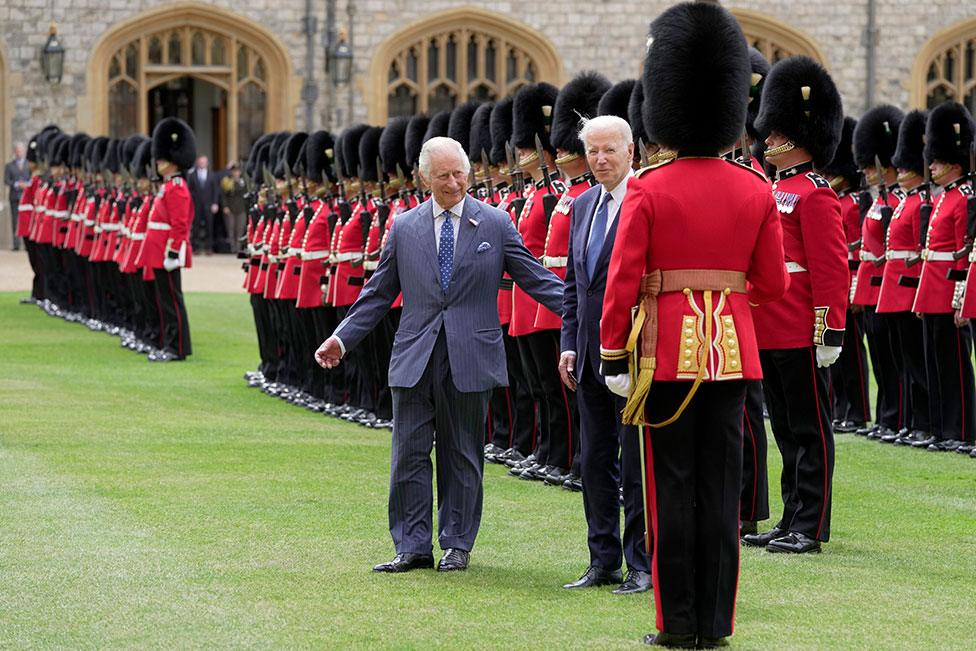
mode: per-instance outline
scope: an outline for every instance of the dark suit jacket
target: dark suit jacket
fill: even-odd
[[[460,392],[485,391],[508,383],[505,352],[497,306],[497,296],[503,273],[507,272],[528,294],[557,314],[562,306],[563,283],[555,274],[544,268],[525,247],[508,213],[466,196],[460,221],[451,282],[446,293],[440,288],[431,199],[397,217],[392,226],[377,269],[335,332],[347,350],[364,340],[402,291],[403,309],[391,355],[389,381],[391,387],[415,387],[424,372],[440,331],[445,333],[453,382]]]
[[[28,164],[25,159],[22,169],[18,169],[16,160],[12,160],[6,164],[4,172],[4,179],[5,183],[9,188],[9,197],[11,202],[18,203],[23,190],[18,188],[14,185],[19,181],[30,181],[30,172]],[[12,218],[16,221],[18,215],[14,214]]]
[[[194,168],[187,173],[187,181],[190,192],[194,202],[195,214],[197,220],[205,219],[211,212],[210,208],[212,204],[219,203],[219,182],[217,174],[212,170],[208,170],[206,181],[201,182],[197,175],[197,170]]]
[[[599,373],[600,357],[600,323],[611,255],[619,221],[619,213],[608,232],[596,264],[593,278],[589,278],[586,268],[587,244],[591,224],[603,189],[603,185],[595,185],[573,201],[570,229],[570,238],[563,305],[563,318],[561,332],[561,351],[573,351],[577,353],[575,372],[578,381],[581,377],[584,364],[593,364],[593,374],[603,383],[603,376]]]

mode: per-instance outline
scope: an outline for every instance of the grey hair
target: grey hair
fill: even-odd
[[[593,118],[582,120],[582,126],[578,135],[586,148],[587,144],[587,138],[594,130],[605,128],[615,130],[625,146],[633,143],[633,136],[631,128],[627,121],[617,116],[611,115],[604,115]]]
[[[456,153],[462,162],[462,166],[466,175],[470,173],[470,161],[461,144],[457,141],[451,138],[438,136],[431,138],[424,143],[420,152],[419,159],[419,169],[424,178],[429,180],[431,176],[431,155],[435,150],[444,153],[450,152]]]

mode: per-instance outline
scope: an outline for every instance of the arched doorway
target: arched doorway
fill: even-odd
[[[970,111],[976,112],[976,17],[960,22],[936,34],[924,45],[916,59],[911,78],[911,105],[920,108],[932,108],[949,99],[965,104]]]
[[[520,86],[537,81],[546,81],[559,85],[563,76],[562,62],[551,42],[542,34],[510,18],[473,7],[463,7],[431,14],[399,30],[382,42],[372,57],[368,75],[367,102],[371,124],[384,124],[389,117],[450,109],[468,99],[495,100],[514,93]]]
[[[277,37],[244,18],[217,7],[195,3],[178,3],[145,12],[112,28],[98,40],[88,65],[90,132],[122,137],[136,132],[149,133],[156,122],[167,114],[184,118],[197,131],[199,152],[210,156],[216,166],[246,155],[255,139],[266,131],[293,127],[297,101],[296,84],[288,54]]]
[[[789,56],[806,55],[827,68],[827,61],[822,51],[812,39],[801,31],[787,24],[756,11],[731,7],[730,12],[736,17],[750,45],[760,51],[771,64]]]

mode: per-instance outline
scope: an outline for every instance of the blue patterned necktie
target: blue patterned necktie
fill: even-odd
[[[449,210],[442,213],[444,220],[440,232],[440,238],[438,250],[438,261],[440,276],[440,283],[442,290],[446,292],[449,285],[453,267],[454,245],[454,229],[452,221],[452,215]]]
[[[593,221],[586,251],[586,267],[589,278],[592,279],[595,271],[596,264],[602,250],[607,234],[608,210],[608,206],[611,195],[607,191],[603,196]]]

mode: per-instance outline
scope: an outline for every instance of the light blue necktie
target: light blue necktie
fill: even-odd
[[[586,251],[586,267],[589,279],[593,279],[596,264],[602,250],[607,234],[608,210],[608,206],[611,195],[608,191],[603,196],[593,221]]]
[[[449,285],[453,267],[454,245],[454,228],[450,211],[445,211],[442,213],[444,220],[440,232],[440,238],[438,250],[438,260],[440,275],[440,283],[442,290],[446,292]]]

